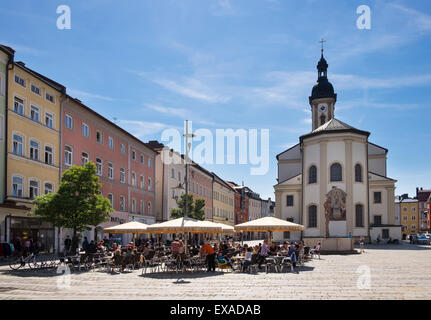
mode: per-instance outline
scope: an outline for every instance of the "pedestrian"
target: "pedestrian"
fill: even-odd
[[[364,250],[364,239],[362,236],[360,239],[360,252],[362,253],[366,252]]]
[[[89,243],[87,237],[84,237],[84,242],[83,240],[82,247],[85,252],[87,249],[87,247]]]
[[[213,271],[211,272],[215,272],[215,250],[210,244],[206,243],[206,245],[205,243],[202,249],[206,253],[207,271],[208,272]]]
[[[297,257],[296,254],[296,247],[293,245],[292,244],[289,248],[288,255],[290,257],[291,265],[291,271],[294,272],[295,272],[296,268]]]
[[[259,253],[259,257],[258,268],[261,269],[261,265],[264,261],[265,262],[267,256],[270,251],[267,244],[268,244],[268,240],[266,239],[265,238],[264,242],[261,247]]]
[[[66,254],[69,254],[69,250],[70,252],[72,242],[69,235],[67,235],[66,239],[64,241],[64,245]]]

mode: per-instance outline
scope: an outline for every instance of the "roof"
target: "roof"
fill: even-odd
[[[299,144],[300,143],[296,144],[293,146],[287,149],[276,155],[276,159],[278,160],[280,155],[281,155],[286,152],[294,148],[299,145]]]
[[[367,138],[370,134],[370,132],[360,130],[353,127],[335,118],[333,118],[327,122],[314,130],[311,133],[301,136],[300,139],[302,143],[303,139],[307,138],[321,134],[334,133],[351,132],[367,136]]]
[[[0,50],[4,52],[5,53],[10,56],[14,56],[15,50],[10,47],[3,45],[0,44]]]
[[[404,199],[400,200],[400,203],[413,203],[418,202],[418,199],[406,198],[408,199]]]
[[[383,178],[394,181],[396,182],[397,180],[390,178],[386,176],[375,173],[376,172],[369,171],[369,173],[370,173]]]
[[[66,87],[55,81],[31,69],[25,66],[24,62],[18,61],[20,62],[15,62],[14,65],[24,70],[48,85],[64,94],[66,93]]]
[[[157,154],[158,152],[149,144],[142,141],[141,140],[111,121],[107,119],[98,113],[81,102],[79,99],[71,97],[70,95],[66,94],[66,97],[70,99],[78,104],[83,108],[88,111],[92,113],[96,116],[107,122],[114,127],[123,133],[132,138],[152,151]]]
[[[235,192],[235,190],[231,185],[221,178],[216,174],[213,171],[212,173],[214,180],[215,180],[229,189],[234,192]]]
[[[417,190],[417,197],[419,201],[424,202],[428,201],[428,197],[429,198],[431,194],[431,190]]]

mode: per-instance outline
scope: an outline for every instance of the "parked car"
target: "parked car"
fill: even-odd
[[[409,235],[409,240],[412,242],[410,243],[416,244],[417,242],[417,238],[418,236],[414,234],[410,234],[412,235]]]
[[[429,240],[426,236],[422,235],[418,235],[420,236],[417,236],[416,243],[419,244],[426,244],[426,245],[430,244],[430,238]]]
[[[431,234],[424,234],[425,237],[429,239],[431,239]]]

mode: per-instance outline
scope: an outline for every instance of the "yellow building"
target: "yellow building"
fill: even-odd
[[[37,239],[44,245],[47,250],[54,250],[55,240],[54,229],[49,223],[41,223],[28,215],[32,207],[32,199],[42,194],[57,191],[60,179],[59,167],[61,154],[60,149],[61,112],[60,108],[62,97],[66,90],[65,87],[26,67],[23,62],[14,62],[9,67],[8,75],[7,124],[7,161],[6,198],[0,209],[0,218],[5,227],[5,235],[6,241],[13,241],[14,237]]]
[[[233,188],[222,179],[213,173],[213,221],[217,223],[222,223],[234,226],[234,213],[235,212],[234,203],[235,192]]]
[[[401,200],[400,201],[400,210],[401,224],[403,227],[403,236],[411,234],[417,234],[419,230],[419,203],[417,199],[406,198]]]

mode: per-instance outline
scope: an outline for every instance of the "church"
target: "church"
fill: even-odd
[[[276,241],[305,240],[307,245],[314,245],[321,241],[323,250],[347,251],[351,249],[352,240],[363,238],[367,241],[386,240],[390,238],[401,240],[401,225],[396,225],[394,194],[396,180],[387,177],[387,156],[388,150],[369,141],[370,132],[357,129],[335,118],[335,105],[338,97],[327,77],[328,64],[324,57],[322,48],[321,58],[317,65],[318,77],[309,98],[312,117],[312,131],[299,137],[299,143],[277,155],[278,169],[278,183],[274,186],[276,203],[275,217],[303,225],[305,229],[301,232],[278,232],[273,235]]]

